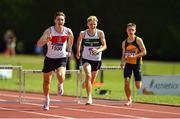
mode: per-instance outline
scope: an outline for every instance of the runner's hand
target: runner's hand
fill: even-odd
[[[79,59],[80,59],[80,54],[81,56],[80,52],[77,52],[76,54],[76,58]]]
[[[120,66],[121,69],[124,69],[124,64],[121,63]]]
[[[92,51],[93,54],[95,55],[99,53],[99,50],[97,48],[93,48]]]
[[[71,57],[71,51],[68,51],[67,53],[67,57]]]
[[[52,40],[52,38],[51,33],[48,37],[47,35],[46,41],[48,42]]]

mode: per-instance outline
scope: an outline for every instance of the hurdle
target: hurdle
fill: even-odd
[[[4,102],[7,103],[5,102],[9,103],[13,102],[11,103],[16,102],[22,103],[22,90],[23,92],[22,87],[22,66],[18,66],[4,65],[0,65],[0,69],[7,69],[11,70],[9,69],[14,70],[18,70],[19,72],[19,100],[13,101],[0,101],[0,102]]]
[[[34,102],[36,101],[25,100],[25,96],[26,92],[25,88],[26,84],[25,86],[26,79],[26,75],[29,74],[39,74],[43,73],[42,70],[37,70],[25,69],[21,71],[23,72],[22,75],[22,101],[23,103],[28,102]],[[80,71],[81,70],[66,70],[66,74],[71,74],[69,73],[75,72],[76,74],[76,99],[72,101],[75,102],[79,103],[79,99],[78,101],[79,97],[79,90],[78,89],[79,85]],[[70,101],[55,100],[51,100],[51,102],[57,102],[70,103]]]
[[[80,80],[81,78],[80,83],[80,102],[82,102],[82,92],[83,88],[82,87],[84,81],[85,81],[84,77],[85,79],[84,75],[84,71],[82,66],[79,67],[81,68],[79,68],[81,73],[81,77]],[[121,70],[121,67],[119,66],[101,66],[100,71],[107,70]]]
[[[103,72],[105,70],[111,70],[109,71],[118,70],[124,70],[120,67],[122,66],[104,66],[106,65],[102,66],[101,67],[99,71],[101,71],[99,73]],[[82,102],[82,92],[83,88],[82,87],[84,81],[85,81],[84,77],[85,78],[83,75],[85,74],[83,74],[84,72],[82,66],[80,68],[81,75],[80,86],[80,102]],[[135,87],[133,82],[133,86],[132,89],[133,87],[132,91],[133,95],[132,93],[133,102],[135,102],[135,97],[134,92],[135,90],[134,89]],[[120,76],[119,78],[121,78]]]

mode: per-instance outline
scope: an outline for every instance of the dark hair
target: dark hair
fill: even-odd
[[[64,16],[64,18],[66,18],[65,14],[62,12],[57,12],[54,14],[54,18],[55,20],[57,16]]]

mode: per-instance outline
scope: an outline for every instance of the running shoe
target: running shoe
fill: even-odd
[[[126,104],[125,102],[125,106],[130,106],[132,104],[132,100],[128,101]]]
[[[92,98],[89,98],[85,105],[92,105],[93,101],[92,103]]]
[[[44,106],[43,104],[43,109],[44,111],[48,111],[49,109],[49,107],[50,101],[45,101]]]

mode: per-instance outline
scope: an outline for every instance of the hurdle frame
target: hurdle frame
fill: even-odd
[[[9,69],[14,70],[18,70],[19,72],[19,100],[17,101],[4,101],[6,102],[10,102],[8,103],[13,102],[17,102],[22,103],[22,90],[23,92],[22,87],[22,70],[23,70],[22,66],[18,66],[6,65],[0,65],[0,69],[7,69],[11,70]]]
[[[25,100],[25,92],[26,94],[25,86],[26,78],[26,74],[34,74],[32,73],[37,74],[42,74],[43,73],[42,70],[37,70],[26,69],[22,70],[22,101],[23,103],[27,102],[31,102],[28,100]],[[79,97],[80,97],[78,93],[79,93],[78,89],[79,85],[79,82],[80,70],[66,70],[66,74],[70,74],[72,72],[76,72],[76,100],[72,100],[75,102],[79,103]],[[61,102],[65,103],[65,101],[57,100],[58,101],[52,100],[49,102]],[[34,102],[34,101],[30,101],[32,102]],[[70,103],[69,100],[68,102]]]
[[[80,87],[80,103],[82,103],[82,90],[83,90],[82,86],[85,79],[84,80],[83,72],[84,74],[83,69],[83,67],[82,66],[79,68],[81,73]],[[102,66],[101,67],[99,70],[99,71],[108,70],[125,70],[120,67],[122,66],[104,66],[106,65]],[[133,84],[132,89],[133,87],[132,92],[133,93],[132,96],[133,102],[135,102],[135,93],[134,95],[135,91],[135,88],[134,84],[135,86],[134,81],[133,79],[133,83],[132,86]]]

